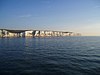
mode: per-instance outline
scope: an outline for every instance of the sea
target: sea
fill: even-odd
[[[98,36],[81,36],[77,37],[71,36],[67,36],[69,37],[48,37],[24,38],[0,38],[0,75],[100,75],[100,37]]]

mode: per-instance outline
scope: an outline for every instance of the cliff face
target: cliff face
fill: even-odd
[[[0,29],[0,37],[47,37],[52,36],[50,37],[55,36],[77,36],[72,32],[67,32],[57,31],[43,30],[10,30],[4,29]]]

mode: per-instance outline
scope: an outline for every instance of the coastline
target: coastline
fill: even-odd
[[[4,29],[0,29],[0,38],[2,38],[9,37],[7,38],[12,37],[53,37],[57,36],[55,37],[64,36],[81,36],[81,34],[80,33],[68,32],[58,31],[44,30],[14,30]]]

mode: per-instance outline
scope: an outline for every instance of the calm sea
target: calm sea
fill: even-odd
[[[51,37],[47,38],[48,37],[44,38],[0,38],[0,75],[37,75],[100,75],[100,37]]]

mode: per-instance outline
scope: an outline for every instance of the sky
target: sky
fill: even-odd
[[[48,30],[65,31],[69,31],[77,33],[80,33],[84,36],[100,36],[100,0],[0,0],[0,29],[27,29]]]

